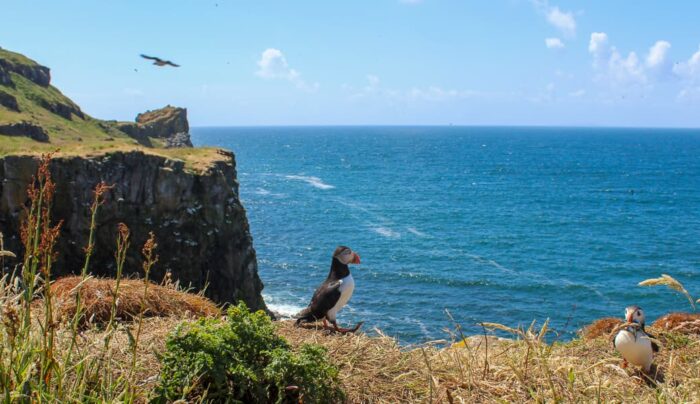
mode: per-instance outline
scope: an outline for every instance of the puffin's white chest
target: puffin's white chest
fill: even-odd
[[[653,360],[653,352],[650,338],[644,332],[640,331],[636,333],[626,330],[622,330],[615,336],[615,347],[621,354],[623,358],[634,365],[643,367],[647,371],[649,370]]]
[[[328,320],[335,320],[337,314],[347,303],[350,299],[353,293],[355,285],[354,280],[351,274],[350,274],[340,280],[339,291],[342,293],[338,301],[332,309],[328,311],[327,316]]]

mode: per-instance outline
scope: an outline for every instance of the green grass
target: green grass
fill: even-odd
[[[33,66],[38,65],[36,62],[21,54],[4,49],[0,48],[0,58],[8,60],[15,64],[19,64]]]

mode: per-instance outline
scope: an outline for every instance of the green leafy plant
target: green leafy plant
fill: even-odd
[[[159,384],[153,402],[166,402],[182,399],[195,399],[234,402],[310,402],[329,403],[343,401],[343,395],[338,378],[338,369],[327,360],[325,351],[321,346],[305,345],[296,353],[283,338],[278,336],[270,318],[262,311],[251,313],[243,302],[227,310],[227,317],[223,319],[201,319],[192,323],[183,323],[171,334],[166,343],[166,350],[161,359],[161,371]]]

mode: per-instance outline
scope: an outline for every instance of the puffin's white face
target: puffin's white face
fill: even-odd
[[[353,264],[360,264],[360,256],[354,252],[349,248],[344,248],[336,254],[336,258],[342,263],[346,265]]]
[[[638,306],[630,306],[626,308],[625,317],[626,321],[630,323],[637,323],[643,326],[645,323],[645,314],[642,308]]]

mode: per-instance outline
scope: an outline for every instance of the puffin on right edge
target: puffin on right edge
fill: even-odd
[[[353,264],[360,264],[360,256],[348,247],[344,246],[339,246],[334,250],[330,271],[326,279],[317,289],[314,294],[308,307],[303,310],[293,317],[297,318],[296,325],[303,323],[314,322],[322,319],[324,323],[324,328],[334,331],[344,333],[357,331],[363,323],[361,322],[351,329],[343,328],[339,328],[337,324],[336,317],[337,313],[347,304],[354,290],[354,280],[350,272],[348,265]],[[332,328],[328,326],[327,320],[331,322]]]

